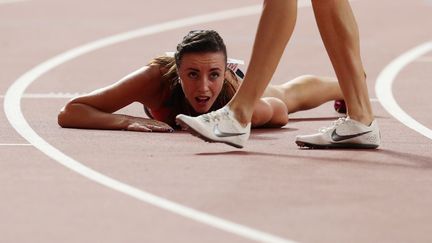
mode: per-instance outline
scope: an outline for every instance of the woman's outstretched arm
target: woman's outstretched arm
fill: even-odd
[[[139,102],[145,105],[156,107],[160,104],[160,95],[162,91],[162,87],[160,83],[161,76],[158,65],[147,66],[136,71],[125,77],[116,83],[107,87],[94,91],[89,94],[75,98],[70,101],[63,107],[58,116],[58,123],[61,127],[70,128],[101,129],[124,130],[150,132],[148,131],[167,132],[174,131],[171,127],[165,123],[150,119],[130,116],[121,114],[112,114],[116,111],[134,102]]]

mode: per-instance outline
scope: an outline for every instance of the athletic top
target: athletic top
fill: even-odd
[[[144,110],[146,114],[149,118],[154,119],[160,121],[166,121],[169,116],[172,112],[172,107],[168,106],[164,104],[163,106],[157,109],[150,109],[145,106],[144,105]],[[167,103],[166,102],[169,98],[171,95],[168,89],[165,89],[164,93],[162,97],[164,101],[163,103]]]

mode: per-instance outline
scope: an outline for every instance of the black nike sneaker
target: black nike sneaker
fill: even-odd
[[[329,127],[321,128],[317,134],[300,136],[296,136],[296,144],[301,147],[316,148],[316,149],[347,148],[370,149],[376,149],[380,144],[380,134],[378,125],[376,120],[373,121],[369,127],[365,125],[349,118],[344,117],[336,121]]]

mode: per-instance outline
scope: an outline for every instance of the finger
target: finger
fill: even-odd
[[[151,127],[151,128],[153,132],[173,132],[174,130],[170,127],[154,126]]]
[[[127,130],[131,131],[144,132],[152,132],[152,129],[150,127],[144,126],[138,124],[134,124],[127,127],[129,128]]]

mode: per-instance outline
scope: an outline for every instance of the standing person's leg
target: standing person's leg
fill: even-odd
[[[195,118],[183,115],[179,115],[176,120],[183,128],[187,128],[191,133],[209,142],[220,142],[241,148],[249,137],[250,131],[250,124],[255,104],[259,100],[272,77],[279,62],[287,43],[291,36],[295,25],[297,13],[297,0],[265,0],[263,9],[256,35],[249,66],[246,73],[245,78],[236,94],[228,105],[214,113],[206,114]]]
[[[375,148],[379,146],[380,140],[379,130],[376,122],[373,116],[366,83],[366,77],[362,63],[360,53],[359,36],[357,24],[348,0],[312,0],[314,12],[321,36],[337,76],[347,107],[348,118],[340,120],[333,125],[317,134],[306,136],[298,136],[296,140],[297,144],[301,146],[324,148],[340,147],[359,148]]]
[[[246,72],[245,78],[236,94],[230,102],[229,107],[234,113],[238,121],[243,124],[249,123],[252,116],[254,105],[262,96],[274,73],[286,46],[293,32],[297,15],[297,0],[265,0],[264,6],[255,39],[249,66]]]
[[[367,89],[365,72],[362,63],[360,53],[359,34],[357,25],[348,0],[313,0],[313,7],[317,23],[325,46],[335,71],[348,108],[348,115],[352,118],[368,126],[373,120],[373,115]]]

